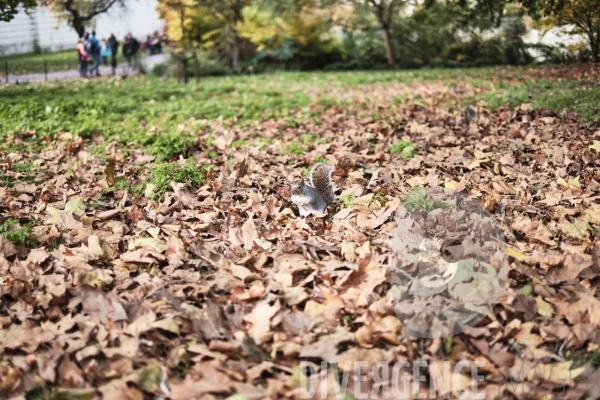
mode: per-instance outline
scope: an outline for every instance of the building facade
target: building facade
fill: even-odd
[[[28,14],[21,12],[10,22],[0,22],[0,56],[5,55],[22,54],[36,52],[52,52],[76,48],[78,34],[64,22],[57,23],[56,19],[45,7],[39,7]],[[120,40],[130,31],[141,42],[145,36],[164,28],[164,21],[160,20],[156,10],[157,0],[125,0],[125,8],[115,4],[108,12],[97,16],[94,23],[98,38],[107,38],[111,32]]]

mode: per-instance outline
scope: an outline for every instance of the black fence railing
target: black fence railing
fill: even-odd
[[[36,72],[25,72],[21,71],[17,68],[19,72],[11,74],[13,77],[12,82],[18,82],[19,78],[24,75],[24,76],[43,75],[43,80],[47,82],[48,78],[49,68],[47,59],[43,59],[41,62],[41,68],[35,68]],[[3,75],[3,79],[0,78],[0,83],[11,83],[11,76],[9,73],[9,62],[6,58],[3,62],[0,61],[2,68]],[[34,62],[39,65],[39,61]],[[40,78],[35,80],[41,80]]]

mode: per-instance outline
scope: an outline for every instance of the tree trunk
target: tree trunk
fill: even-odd
[[[386,49],[388,63],[392,66],[396,65],[393,46],[391,39],[390,31],[388,26],[382,26],[384,38]]]
[[[181,47],[185,53],[186,45],[186,41],[185,20],[185,5],[182,0],[181,4],[180,15],[180,23],[182,35],[181,38]]]
[[[85,28],[82,21],[78,19],[74,19],[73,22],[73,27],[74,29],[77,33],[79,37],[79,38],[83,37],[85,30]]]
[[[238,39],[235,32],[232,33],[231,52],[231,62],[232,68],[235,72],[238,68],[239,52]]]
[[[600,37],[596,38],[592,33],[588,34],[588,39],[592,53],[593,59],[595,63],[599,63],[600,61]]]

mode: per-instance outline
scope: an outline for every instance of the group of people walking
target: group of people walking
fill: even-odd
[[[153,35],[147,35],[146,39],[142,43],[142,48],[148,51],[150,55],[159,54],[162,52],[162,45],[167,42],[166,36],[160,34],[159,31],[155,31]]]
[[[90,76],[100,76],[99,67],[101,62],[106,66],[108,66],[109,57],[112,68],[112,74],[115,75],[117,66],[117,54],[120,44],[112,32],[107,41],[103,38],[100,42],[96,36],[96,32],[92,31],[91,36],[89,32],[85,32],[82,38],[79,39],[77,49],[79,60],[79,75],[83,77],[88,77],[88,66],[91,62],[91,67],[89,71]],[[140,44],[129,32],[123,40],[122,47],[122,53],[130,66],[140,47]]]

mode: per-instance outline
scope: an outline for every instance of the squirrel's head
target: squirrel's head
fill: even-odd
[[[291,185],[291,194],[294,195],[299,195],[303,194],[304,188],[304,182],[300,180],[296,181],[294,181]]]

